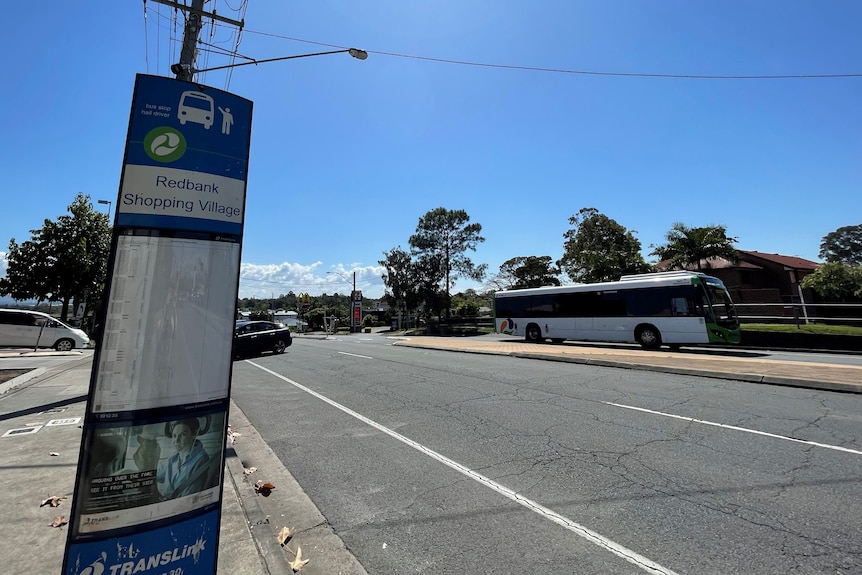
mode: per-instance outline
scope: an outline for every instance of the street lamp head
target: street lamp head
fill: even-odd
[[[176,75],[179,75],[191,71],[191,67],[187,64],[175,63],[170,66],[170,71]]]
[[[348,51],[351,56],[359,60],[367,60],[368,54],[366,51],[354,48],[350,48]]]

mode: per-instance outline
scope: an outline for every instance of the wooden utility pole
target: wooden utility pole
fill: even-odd
[[[204,7],[204,0],[192,0],[191,9],[187,17],[184,31],[184,35],[180,58],[180,69],[176,75],[176,79],[190,82],[193,80],[194,72],[194,67],[197,51],[197,44],[202,20],[201,13]]]
[[[244,25],[244,21],[231,20],[213,13],[208,13],[204,11],[205,0],[192,0],[191,7],[171,0],[152,0],[152,1],[169,6],[175,9],[184,11],[188,14],[184,30],[184,35],[180,58],[180,62],[171,66],[171,71],[176,75],[176,79],[191,82],[195,73],[195,61],[197,53],[198,36],[202,26],[203,17],[207,17],[237,26],[241,29]]]

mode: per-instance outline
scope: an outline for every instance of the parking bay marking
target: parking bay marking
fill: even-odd
[[[532,511],[590,542],[612,553],[648,573],[659,575],[677,575],[675,572],[653,561],[550,509],[539,504],[477,472],[362,415],[307,387],[263,366],[251,361],[246,362],[282,380],[399,441],[428,456],[520,505]]]
[[[690,417],[661,412],[644,408],[604,401],[604,404],[661,416],[727,429],[775,438],[838,451],[846,452],[858,455],[862,455],[862,451],[844,447],[795,438],[737,426],[708,421]]]

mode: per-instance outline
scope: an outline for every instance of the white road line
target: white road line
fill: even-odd
[[[603,548],[648,573],[660,575],[677,575],[675,572],[569,519],[531,500],[479,473],[412,440],[328,398],[309,388],[273,371],[251,361],[246,361],[250,364],[284,381],[403,443],[428,456],[520,505],[536,513],[594,544]]]
[[[661,412],[644,408],[609,402],[602,402],[602,403],[618,407],[652,414],[706,425],[749,433],[819,447],[850,453],[858,455],[862,455],[862,451],[852,449],[839,446],[804,440],[757,430],[719,423],[683,416]]]
[[[345,352],[337,352],[337,353],[350,356],[355,357],[366,359],[374,359],[373,357]]]

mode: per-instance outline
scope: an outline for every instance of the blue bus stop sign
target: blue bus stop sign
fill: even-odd
[[[250,138],[252,105],[250,101],[224,91],[163,77],[139,75],[136,81],[120,195],[117,206],[116,226],[192,230],[237,235],[241,235]]]
[[[63,569],[64,575],[115,575],[214,574],[216,570],[235,309],[238,286],[252,112],[252,102],[217,89],[164,77],[137,75],[115,218],[108,278],[98,321],[103,326],[91,377]]]

